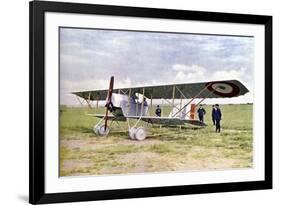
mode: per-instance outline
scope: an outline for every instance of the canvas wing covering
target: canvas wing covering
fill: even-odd
[[[177,118],[165,117],[157,117],[147,116],[143,116],[142,115],[141,120],[152,124],[169,125],[169,126],[176,125],[184,125],[186,123],[191,124],[197,126],[207,126],[206,124],[201,122],[198,120],[190,120]],[[137,116],[128,116],[128,118],[134,119],[138,119],[141,117]]]
[[[126,121],[126,117],[122,116],[120,116],[108,115],[107,118],[109,120],[122,121]],[[89,116],[96,117],[101,119],[105,117],[105,115],[103,114],[86,114]]]

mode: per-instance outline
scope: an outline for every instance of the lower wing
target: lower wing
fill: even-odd
[[[162,117],[146,116],[141,116],[143,117],[137,116],[127,116],[127,118],[134,119],[140,119],[141,117],[141,120],[152,124],[170,125],[183,125],[187,123],[190,124],[197,126],[207,126],[207,124],[200,122],[202,121],[196,120],[189,120],[177,118],[166,117]]]
[[[126,117],[122,116],[120,116],[108,115],[107,118],[108,120],[121,121],[126,121]],[[105,118],[105,115],[103,114],[88,114],[86,115],[91,116],[99,118]]]
[[[126,121],[126,118],[133,119],[137,119],[137,120],[141,118],[141,120],[152,124],[169,125],[183,125],[187,123],[192,125],[199,126],[204,127],[202,126],[207,126],[207,124],[200,122],[202,121],[196,120],[190,120],[177,118],[165,117],[144,116],[140,117],[141,116],[120,116],[108,115],[108,120],[122,121]],[[87,115],[100,118],[104,118],[106,116],[102,114],[89,114]]]

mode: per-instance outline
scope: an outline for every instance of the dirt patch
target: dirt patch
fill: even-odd
[[[109,139],[99,140],[101,139],[93,138],[84,139],[66,140],[61,140],[60,145],[69,149],[81,149],[79,148],[88,149],[94,149],[103,148],[109,146],[119,146],[120,144],[125,145],[134,145],[138,146],[147,145],[161,144],[165,143],[160,141],[159,140],[150,138],[143,141],[135,141],[128,139],[118,139],[118,142],[115,142],[111,140],[110,137],[108,137]]]
[[[62,166],[63,170],[72,170],[78,168],[84,168],[91,167],[92,165],[92,164],[91,160],[87,159],[77,160],[71,159],[73,160],[64,160]]]
[[[224,157],[219,149],[207,149],[203,147],[194,147],[181,159],[182,161],[181,166],[178,166],[178,170],[203,170],[220,169],[236,167],[238,163],[239,164],[240,160],[236,159],[228,158]]]

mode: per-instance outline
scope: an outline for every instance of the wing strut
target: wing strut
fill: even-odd
[[[178,114],[185,108],[190,104],[204,91],[209,87],[209,85],[207,86],[203,89],[194,97],[186,104],[177,112],[171,117],[174,117],[178,115],[176,114]]]

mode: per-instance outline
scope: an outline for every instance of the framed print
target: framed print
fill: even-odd
[[[145,8],[85,4],[32,1],[30,5],[30,180],[30,203],[34,204],[161,196],[251,190],[272,188],[272,16]]]

